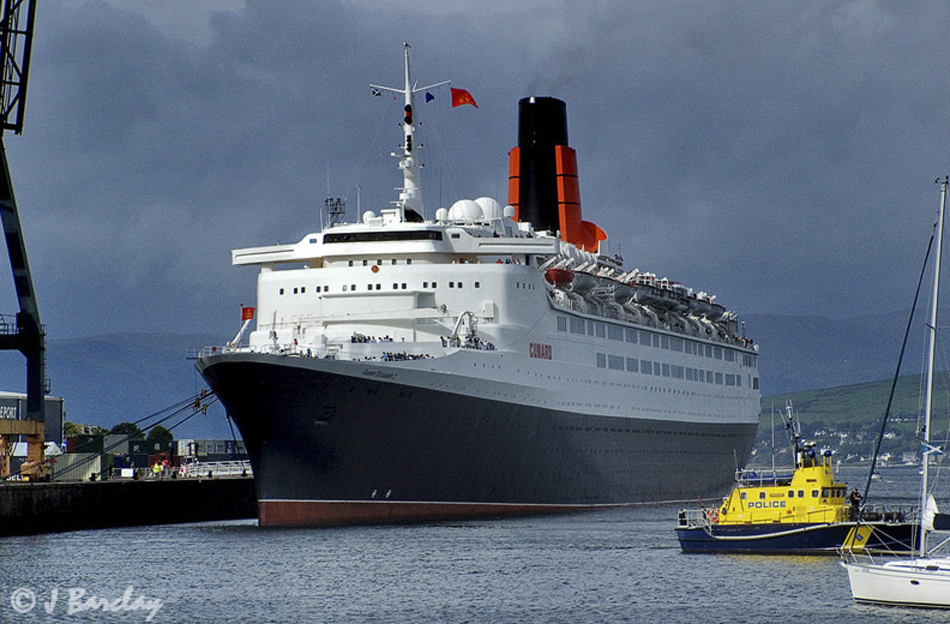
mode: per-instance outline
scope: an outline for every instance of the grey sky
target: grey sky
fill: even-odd
[[[421,112],[426,143],[424,193],[428,213],[461,197],[493,196],[505,202],[508,149],[516,142],[517,99],[530,95],[551,95],[567,101],[571,144],[578,152],[584,217],[604,227],[629,268],[638,267],[717,295],[720,302],[742,314],[786,313],[847,317],[907,308],[939,196],[933,180],[950,169],[950,37],[950,4],[942,2],[417,2],[217,1],[212,2],[39,0],[25,133],[5,139],[42,313],[51,339],[125,331],[214,332],[228,338],[240,325],[239,305],[254,301],[254,271],[230,266],[230,248],[295,241],[317,228],[329,177],[332,196],[347,194],[352,219],[359,185],[362,210],[385,207],[401,179],[389,154],[399,141],[397,105],[370,95],[369,83],[400,84],[402,41],[412,44],[415,77],[422,85],[447,79],[474,95],[479,107],[451,109],[445,88]],[[0,313],[17,311],[11,279],[0,279]]]

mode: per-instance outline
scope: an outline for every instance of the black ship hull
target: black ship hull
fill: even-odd
[[[249,453],[257,488],[260,523],[267,526],[367,524],[546,513],[641,503],[694,500],[698,497],[720,495],[731,486],[736,462],[747,458],[756,429],[756,424],[710,424],[610,417],[561,411],[478,394],[476,377],[468,394],[439,388],[438,378],[446,373],[401,369],[396,376],[383,367],[351,362],[233,352],[200,359],[197,365],[240,429]]]

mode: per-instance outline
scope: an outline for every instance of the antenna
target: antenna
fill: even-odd
[[[399,190],[399,199],[394,202],[399,209],[402,220],[422,221],[424,216],[420,175],[421,163],[413,148],[413,140],[416,124],[414,118],[414,94],[447,84],[448,80],[418,88],[411,78],[409,44],[404,42],[404,86],[400,88],[371,84],[370,87],[376,91],[387,91],[403,96],[403,121],[402,126],[404,138],[403,154],[392,153],[400,158],[399,167],[403,172],[403,185]]]
[[[335,198],[327,197],[325,203],[328,225],[331,227],[343,221],[345,214],[345,198]]]
[[[333,198],[330,194],[330,165],[328,160],[327,165],[327,194],[325,202],[325,210],[327,217],[327,226],[331,227],[343,221],[345,217],[345,198]]]

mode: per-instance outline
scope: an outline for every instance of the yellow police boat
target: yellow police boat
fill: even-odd
[[[846,484],[834,479],[831,450],[816,454],[814,442],[804,441],[793,421],[789,405],[789,430],[795,457],[795,469],[741,470],[737,472],[736,484],[719,507],[680,510],[676,532],[683,552],[695,553],[816,554],[835,554],[846,542],[854,551],[881,552],[912,552],[919,541],[917,525],[906,520],[903,510],[889,511],[861,505],[861,498],[856,489],[849,496]]]

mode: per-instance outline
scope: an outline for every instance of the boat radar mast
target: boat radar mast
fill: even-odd
[[[397,206],[401,221],[421,221],[424,215],[421,190],[420,163],[413,150],[413,137],[415,129],[414,113],[414,94],[449,83],[451,81],[444,81],[421,87],[414,86],[411,80],[409,53],[410,47],[408,43],[404,43],[405,71],[405,86],[401,89],[372,84],[370,88],[404,95],[404,116],[402,126],[404,134],[403,153],[400,155],[396,153],[391,154],[400,158],[398,167],[403,171],[404,182],[399,194],[399,199],[393,202]]]

